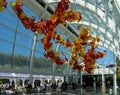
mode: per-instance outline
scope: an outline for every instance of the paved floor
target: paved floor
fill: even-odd
[[[24,94],[25,95],[115,95],[115,94],[112,93],[114,92],[103,92],[99,89],[96,90],[96,92],[92,91],[94,90],[90,88],[82,89],[79,88],[75,90],[69,89],[66,91],[59,92],[55,91],[56,92],[49,91],[45,93],[38,93]],[[120,95],[120,90],[119,92],[118,90],[116,95],[118,95]]]

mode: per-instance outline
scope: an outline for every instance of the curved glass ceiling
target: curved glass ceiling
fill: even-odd
[[[93,29],[91,33],[94,35],[99,35],[102,41],[98,44],[106,48],[107,48],[113,52],[120,60],[120,13],[118,9],[119,8],[119,4],[118,0],[117,1],[105,0],[70,0],[71,3],[70,4],[74,10],[81,12],[82,16],[82,22],[78,23],[79,22],[73,22],[73,24],[69,23],[68,23],[67,27],[70,26],[73,30],[73,31],[77,33],[79,32],[75,27],[76,23],[81,25],[82,24],[93,27]],[[60,0],[40,0],[39,3],[43,8],[47,5],[47,6],[46,10],[50,13],[55,11],[55,7]]]
[[[82,25],[83,23],[85,26],[89,26],[93,28],[90,32],[91,33],[94,35],[98,35],[101,39],[101,43],[100,41],[99,45],[104,47],[110,50],[119,58],[120,58],[120,37],[119,28],[120,24],[117,22],[120,20],[116,20],[120,18],[119,12],[117,8],[116,2],[112,2],[109,0],[104,1],[100,0],[70,0],[71,4],[70,5],[76,10],[80,12],[81,12],[82,16],[83,17],[82,22],[78,23],[79,22],[68,23],[67,27],[70,26],[73,32],[74,30],[77,34],[79,32],[76,27],[76,23],[78,26],[78,24]],[[53,13],[55,11],[55,7],[60,0],[43,0],[42,7],[43,5],[46,6],[46,5],[48,6],[47,10],[50,12],[49,10],[52,10]],[[39,3],[41,4],[40,1]],[[117,17],[116,15],[117,13]]]

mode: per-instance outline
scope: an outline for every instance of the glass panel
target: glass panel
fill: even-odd
[[[11,12],[11,8],[9,6],[6,11],[5,9],[3,12],[0,12],[0,24],[5,25],[9,27],[10,27],[15,30],[16,28],[16,26],[18,22],[18,17],[17,19],[16,15],[13,14],[13,11],[11,14],[10,10]]]
[[[110,45],[110,41],[106,40],[105,41],[107,45]]]
[[[90,10],[95,11],[95,6],[89,3],[86,4],[86,5]]]
[[[19,45],[23,46],[27,48],[31,48],[32,47],[33,39],[30,38],[22,34],[18,33],[17,32],[16,42],[15,43]]]
[[[86,0],[87,2],[93,5],[95,5],[95,0]]]
[[[20,32],[32,38],[33,38],[34,33],[29,29],[26,29],[21,22],[22,21],[19,21],[18,28],[17,28],[19,32]]]
[[[77,11],[82,12],[84,11],[84,7],[83,9],[81,5],[76,5],[78,4],[71,3],[72,7]]]
[[[15,46],[14,54],[18,55],[25,56],[29,57],[31,52],[31,50],[23,47],[17,46]]]
[[[59,74],[66,74],[67,72],[67,63],[66,63],[62,65],[57,65],[56,68],[56,72],[54,73]]]
[[[117,46],[119,45],[117,39],[114,39],[114,43],[116,47]]]
[[[114,64],[115,62],[115,57],[113,53],[109,50],[102,47],[99,47],[98,50],[103,51],[107,52],[106,53],[106,55],[104,57],[97,60],[97,63],[105,66],[109,66],[110,64]]]
[[[14,56],[13,64],[13,68],[20,70],[21,69],[25,70],[25,71],[29,69],[29,63],[30,53],[31,51],[30,50],[19,46],[15,46],[14,54],[13,58]]]
[[[43,53],[41,53],[35,52],[34,65],[34,72],[37,72],[38,74],[38,72],[46,74],[48,74],[52,73],[52,68],[53,64],[50,60],[45,58]]]
[[[1,32],[0,37],[1,40],[5,40],[10,42],[14,42],[14,35],[15,35],[14,31],[8,28],[9,27],[0,26],[0,34]]]
[[[41,43],[39,42],[37,42],[36,45],[36,51],[41,52],[43,54],[45,51]]]
[[[16,54],[15,56],[14,54],[14,60],[12,66],[13,68],[19,70],[23,70],[23,72],[26,71],[30,70],[29,69],[29,56],[20,55]]]
[[[10,43],[3,41],[0,40],[0,52],[3,53],[11,54],[12,53],[13,45]]]
[[[83,22],[84,21],[90,22],[89,17],[89,16],[82,12],[81,13]]]
[[[7,42],[1,41],[0,39],[0,46],[1,44],[0,49],[0,67],[2,67],[2,69],[4,65],[4,68],[9,68],[11,67],[11,62],[12,64],[11,59],[12,54],[11,56],[12,53],[13,45]]]
[[[107,36],[110,37],[108,38],[112,40],[113,36],[108,32],[107,31]]]

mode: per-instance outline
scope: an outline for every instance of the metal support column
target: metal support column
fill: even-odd
[[[55,75],[56,65],[57,64],[53,63],[53,72],[52,79],[52,83],[55,83]]]
[[[71,58],[71,54],[70,53],[70,57],[67,63],[67,69],[65,81],[69,84],[70,80],[69,82],[69,63]]]
[[[15,49],[16,40],[18,29],[19,21],[19,17],[18,19],[17,26],[16,27],[14,39],[12,52],[12,57],[11,68],[13,68],[14,61],[15,59],[14,55]]]
[[[53,63],[53,72],[52,79],[52,83],[56,82],[55,81],[55,75],[56,65],[57,64]],[[59,44],[57,44],[56,51],[57,53],[59,50]]]
[[[116,58],[116,54],[115,56],[115,65],[114,70],[115,70],[113,78],[114,82],[113,83],[113,89],[114,93],[113,91],[114,95],[117,95],[117,69]]]
[[[66,81],[69,85],[69,65],[68,63],[67,70],[65,78],[65,83]]]
[[[113,83],[113,91],[114,95],[117,95],[117,81],[116,83],[117,79],[116,72],[116,66],[115,68],[115,72],[113,78],[114,82]]]
[[[105,82],[104,71],[105,67],[101,68],[103,69],[102,72],[102,93],[105,93]]]
[[[30,63],[29,76],[30,84],[34,83],[33,82],[33,63],[35,50],[36,42],[37,36],[35,34],[34,37],[32,47],[31,55],[30,59]]]
[[[81,71],[80,74],[81,74],[80,79],[81,77],[81,87],[83,84],[83,71]]]
[[[79,76],[78,74],[79,74],[77,70],[76,73],[76,82],[78,86],[78,82]]]

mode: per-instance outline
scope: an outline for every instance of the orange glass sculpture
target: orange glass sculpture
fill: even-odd
[[[4,11],[4,8],[7,8],[7,4],[6,0],[0,0],[0,12]]]
[[[101,58],[106,54],[103,52],[98,51],[94,50],[99,46],[95,45],[95,43],[100,41],[100,38],[98,37],[93,37],[93,36],[89,34],[89,29],[85,28],[85,26],[81,25],[77,26],[77,28],[80,32],[78,37],[76,38],[74,42],[72,42],[68,39],[66,40],[61,36],[59,35],[55,29],[58,25],[59,24],[66,24],[67,22],[71,22],[75,21],[80,22],[82,19],[81,13],[74,10],[69,5],[69,0],[61,0],[57,5],[55,8],[55,13],[53,14],[51,14],[50,20],[46,20],[41,18],[38,22],[35,22],[35,19],[26,15],[22,9],[22,4],[21,6],[20,0],[16,0],[16,2],[15,6],[12,6],[13,9],[16,14],[26,29],[30,29],[36,34],[34,35],[43,34],[43,39],[42,37],[41,42],[43,45],[44,50],[45,48],[45,53],[44,55],[45,57],[50,59],[52,62],[58,64],[56,65],[61,65],[67,62],[68,62],[68,59],[63,51],[61,54],[65,57],[60,58],[60,53],[53,50],[52,47],[53,45],[52,40],[55,40],[55,42],[60,44],[67,48],[69,47],[70,48],[71,58],[69,61],[69,64],[71,67],[72,65],[73,70],[78,70],[80,71],[84,69],[85,70],[89,73],[92,74],[92,70],[96,68],[95,62],[96,64],[96,59]],[[1,4],[0,2],[0,10],[3,10],[3,7],[7,7],[6,6],[5,0],[2,0]],[[86,51],[85,49],[86,45],[88,45],[91,47]],[[79,60],[83,63],[82,66]]]

